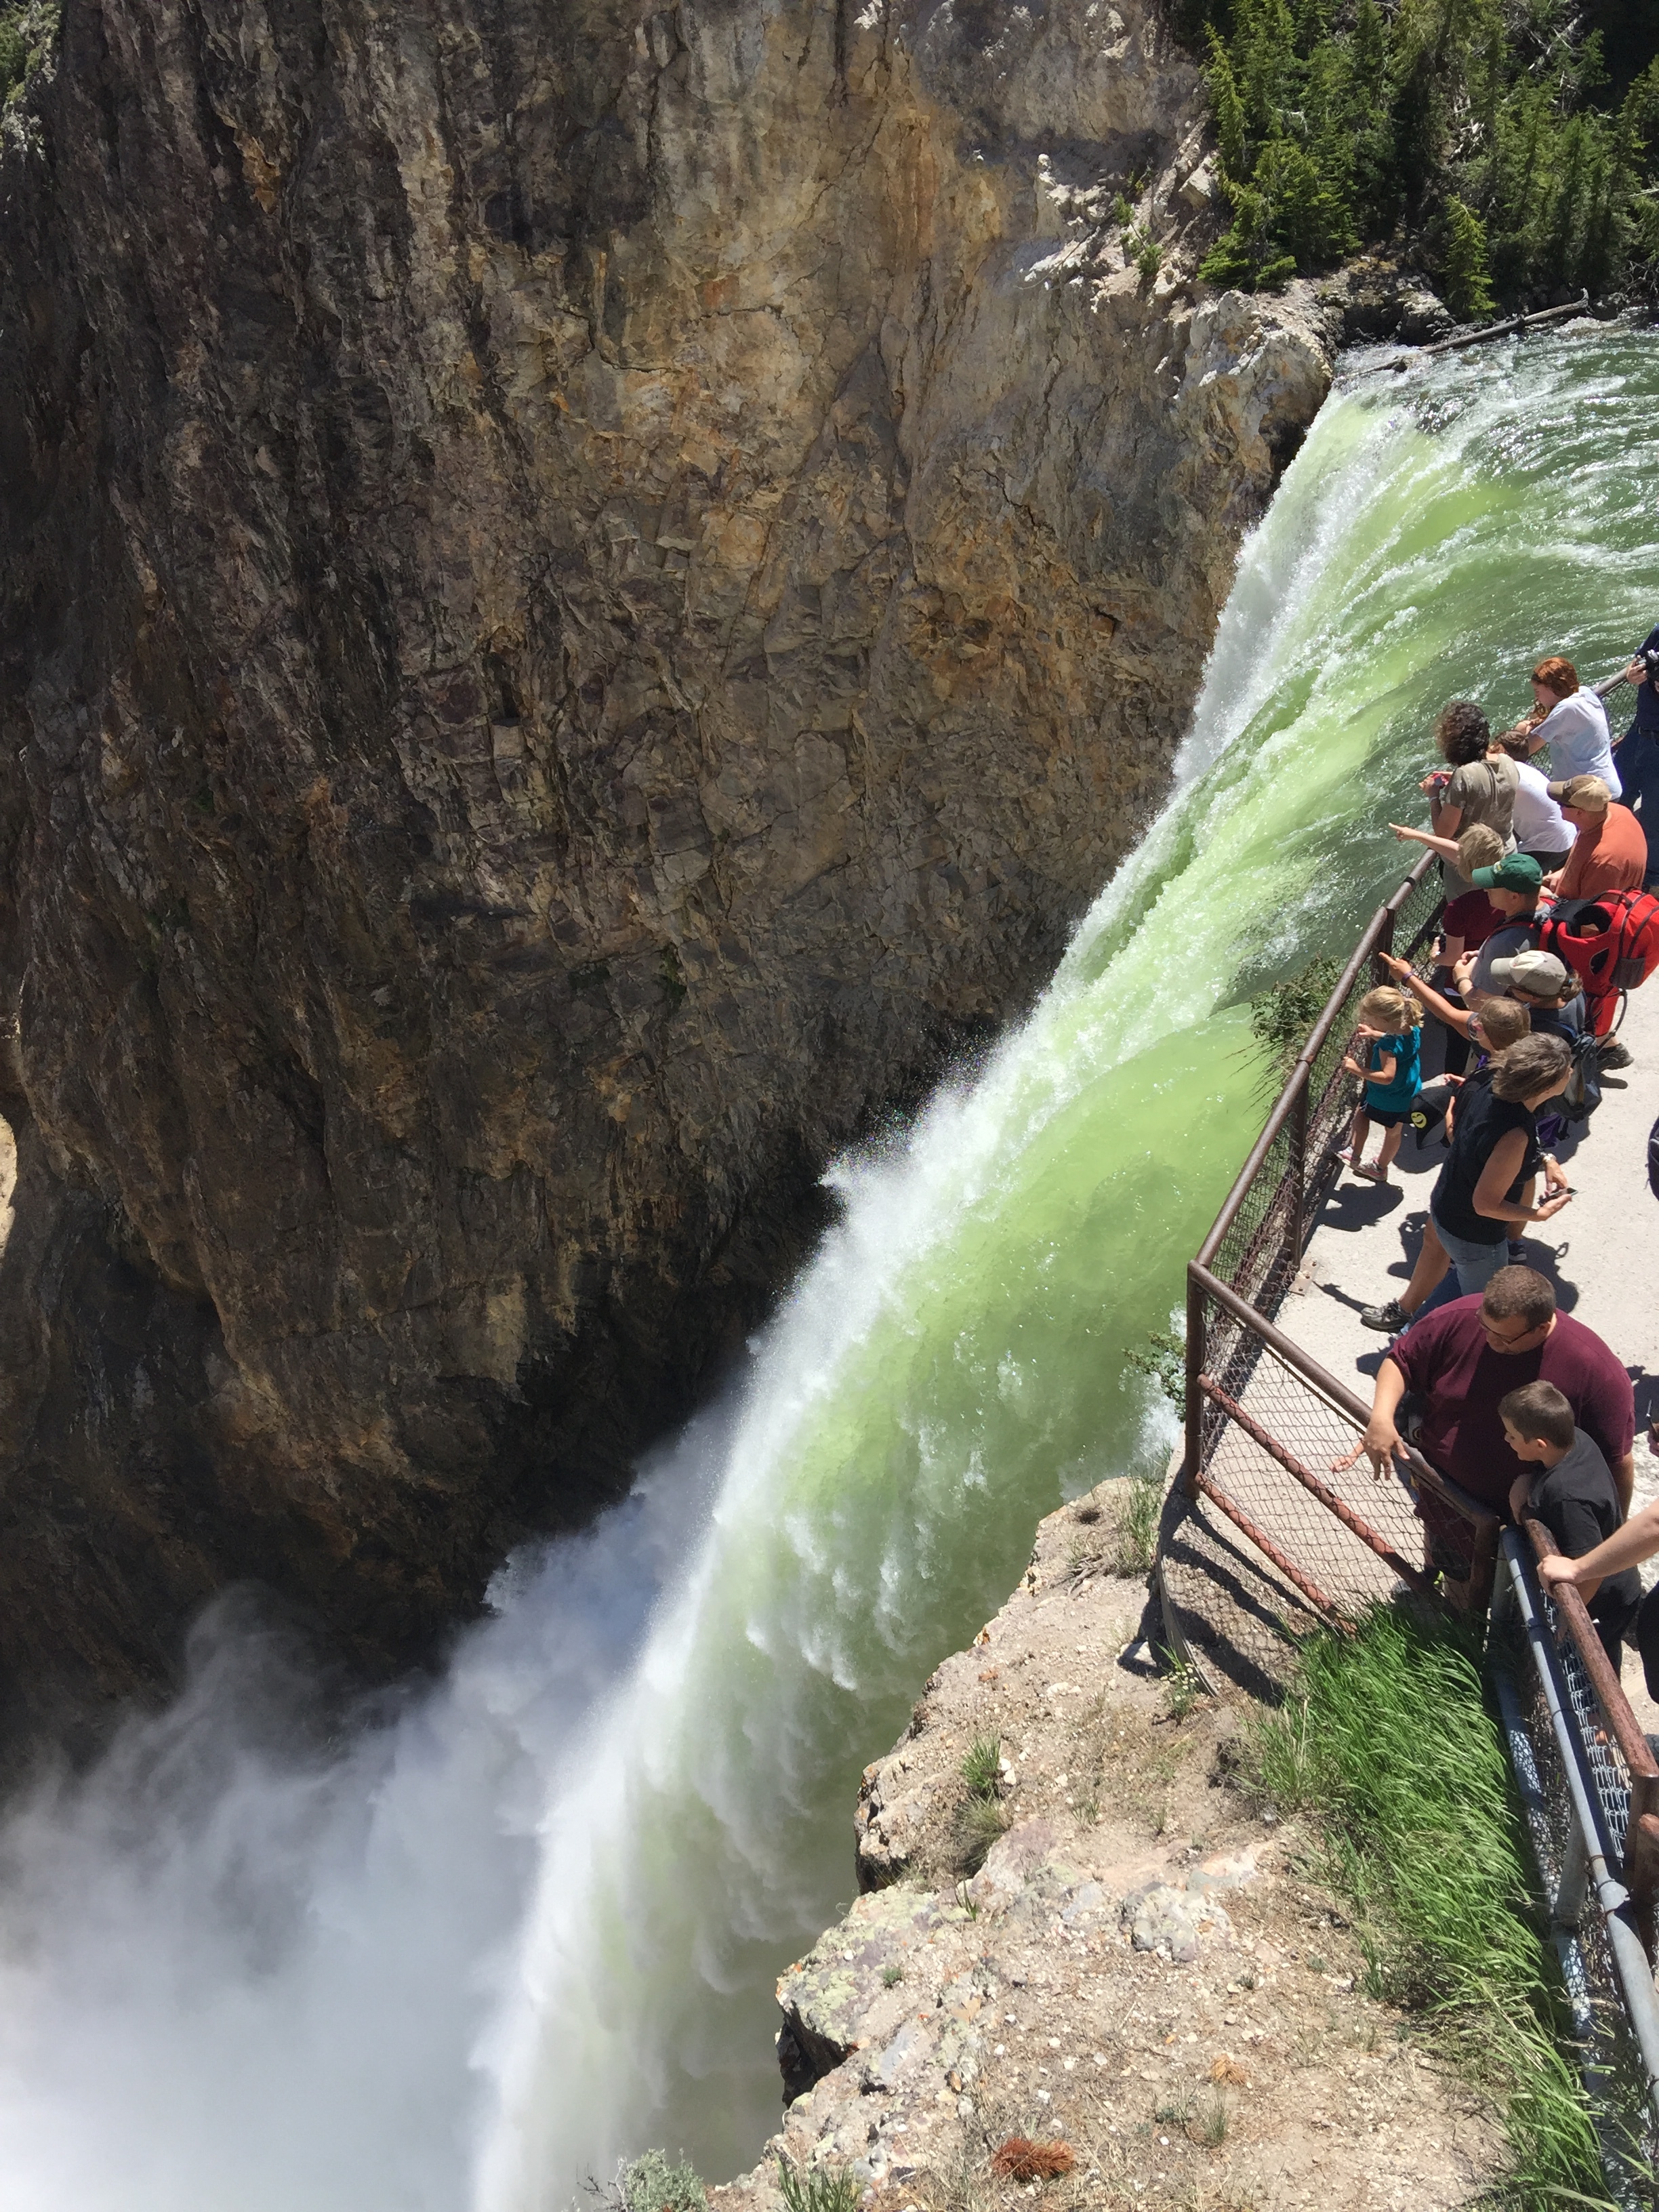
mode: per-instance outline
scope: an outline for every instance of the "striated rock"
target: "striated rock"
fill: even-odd
[[[18,1215],[0,1278],[0,1652],[14,1694],[101,1695],[165,1672],[181,1620],[227,1577],[255,1573],[319,1610],[361,1662],[387,1667],[420,1651],[514,1540],[613,1495],[639,1443],[682,1410],[801,1251],[824,1160],[1018,1006],[1159,799],[1243,532],[1327,388],[1324,337],[1294,301],[1194,300],[1186,280],[1217,219],[1189,204],[1203,148],[1199,75],[1142,0],[1028,9],[595,0],[576,6],[67,0],[59,51],[3,131],[0,471],[0,988],[16,1024],[0,1099],[19,1144]],[[1110,211],[1133,176],[1166,263],[1144,289]]]

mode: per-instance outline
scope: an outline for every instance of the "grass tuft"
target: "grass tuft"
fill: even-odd
[[[1158,1525],[1164,1492],[1164,1480],[1158,1476],[1132,1477],[1121,1486],[1115,1534],[1115,1571],[1121,1576],[1139,1577],[1150,1571],[1156,1556]]]
[[[1472,1634],[1466,1624],[1376,1607],[1352,1638],[1322,1632],[1304,1647],[1297,1691],[1282,1709],[1255,1719],[1245,1750],[1256,1786],[1280,1808],[1313,1814],[1322,1836],[1325,1878],[1350,1904],[1371,1991],[1417,2014],[1441,2050],[1492,2095],[1504,2112],[1512,2170],[1488,2202],[1517,2208],[1606,2200],[1595,2127],[1578,2079],[1560,2045],[1569,2025],[1529,1881],[1525,1831],[1498,1731],[1486,1708]]]
[[[980,1735],[974,1739],[960,1764],[961,1777],[969,1791],[976,1797],[989,1799],[996,1794],[1001,1754],[1000,1735]]]
[[[1006,1832],[1011,1820],[1007,1811],[998,1800],[969,1794],[957,1808],[955,1823],[956,1863],[965,1874],[975,1874],[983,1864],[995,1842]]]
[[[861,2185],[846,2166],[825,2166],[808,2170],[796,2166],[781,2157],[778,2161],[779,2187],[787,2212],[857,2212],[862,2191]]]
[[[1225,2098],[1218,2088],[1199,2101],[1188,2128],[1193,2140],[1206,2148],[1217,2149],[1227,2140],[1232,2112]]]

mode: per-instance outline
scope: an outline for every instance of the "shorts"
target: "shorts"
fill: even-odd
[[[1369,1120],[1385,1128],[1401,1126],[1407,1121],[1412,1109],[1411,1106],[1399,1109],[1386,1109],[1376,1106],[1366,1100],[1362,1103],[1362,1110]]]
[[[1480,1242],[1452,1234],[1446,1230],[1431,1207],[1431,1214],[1437,1238],[1455,1269],[1460,1293],[1468,1297],[1483,1290],[1492,1275],[1509,1262],[1508,1238],[1500,1224],[1498,1235],[1492,1243]]]

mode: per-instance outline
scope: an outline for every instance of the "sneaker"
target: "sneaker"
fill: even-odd
[[[1615,1039],[1609,1039],[1599,1044],[1596,1049],[1596,1060],[1602,1070],[1620,1070],[1632,1065],[1632,1056],[1628,1048]]]
[[[1410,1318],[1396,1298],[1390,1298],[1385,1303],[1364,1308],[1359,1317],[1363,1325],[1371,1329],[1391,1334],[1404,1329]]]

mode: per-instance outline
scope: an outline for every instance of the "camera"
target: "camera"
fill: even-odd
[[[1646,680],[1650,686],[1659,690],[1659,649],[1644,648],[1638,656],[1643,664],[1646,672]]]

